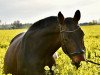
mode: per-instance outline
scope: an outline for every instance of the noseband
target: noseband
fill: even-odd
[[[66,53],[70,56],[77,55],[77,54],[81,54],[85,52],[83,49],[82,51],[77,51],[76,49],[75,52],[71,52],[70,54],[69,52]],[[80,29],[80,26],[76,29],[71,31],[69,29],[68,31],[65,31],[65,30],[61,30],[60,33],[73,33]],[[68,49],[66,48],[66,49]],[[64,38],[64,37],[63,37]],[[64,45],[64,44],[63,44]],[[65,46],[66,47],[66,46]]]

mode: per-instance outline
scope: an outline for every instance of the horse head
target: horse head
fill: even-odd
[[[79,19],[80,21],[81,14],[79,10],[78,9],[75,13],[75,14],[73,18],[69,17],[68,18],[64,18],[63,14],[60,12],[58,14],[58,18],[60,31],[61,43],[62,48],[65,54],[66,54],[72,59],[72,63],[78,68],[80,66],[80,62],[83,61],[85,61],[85,56],[84,58],[85,53],[84,38],[84,32],[83,32],[78,24]]]

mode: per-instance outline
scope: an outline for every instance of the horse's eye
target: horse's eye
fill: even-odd
[[[84,35],[83,31],[80,32],[80,37],[83,37]]]
[[[81,33],[80,38],[83,39],[84,35],[83,33],[82,35]]]

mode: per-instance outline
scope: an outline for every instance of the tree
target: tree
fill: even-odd
[[[89,22],[89,25],[96,25],[97,24],[97,20],[92,20],[92,22]]]
[[[93,20],[92,22],[94,25],[97,24],[97,20]]]
[[[16,21],[15,21],[11,24],[13,29],[17,29],[22,28],[22,22],[21,24],[19,20],[18,20]]]
[[[0,26],[1,24],[1,19],[0,21]]]

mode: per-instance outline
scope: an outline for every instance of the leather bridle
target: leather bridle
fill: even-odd
[[[81,28],[79,26],[77,29],[73,30],[67,30],[69,31],[62,30],[59,32],[63,33],[61,32],[67,33],[71,33],[75,32]]]
[[[71,53],[67,51],[66,54],[70,56],[71,56],[84,53],[86,51],[82,50],[81,51],[75,50],[75,52],[71,52]],[[80,29],[80,25],[77,29],[73,30],[67,30],[69,31],[62,30],[61,29],[60,34],[65,33],[73,33],[79,30]],[[64,39],[64,36],[62,36],[62,39]],[[64,49],[67,49],[65,45]],[[62,43],[63,47],[65,44]],[[62,40],[65,41],[67,40]]]

